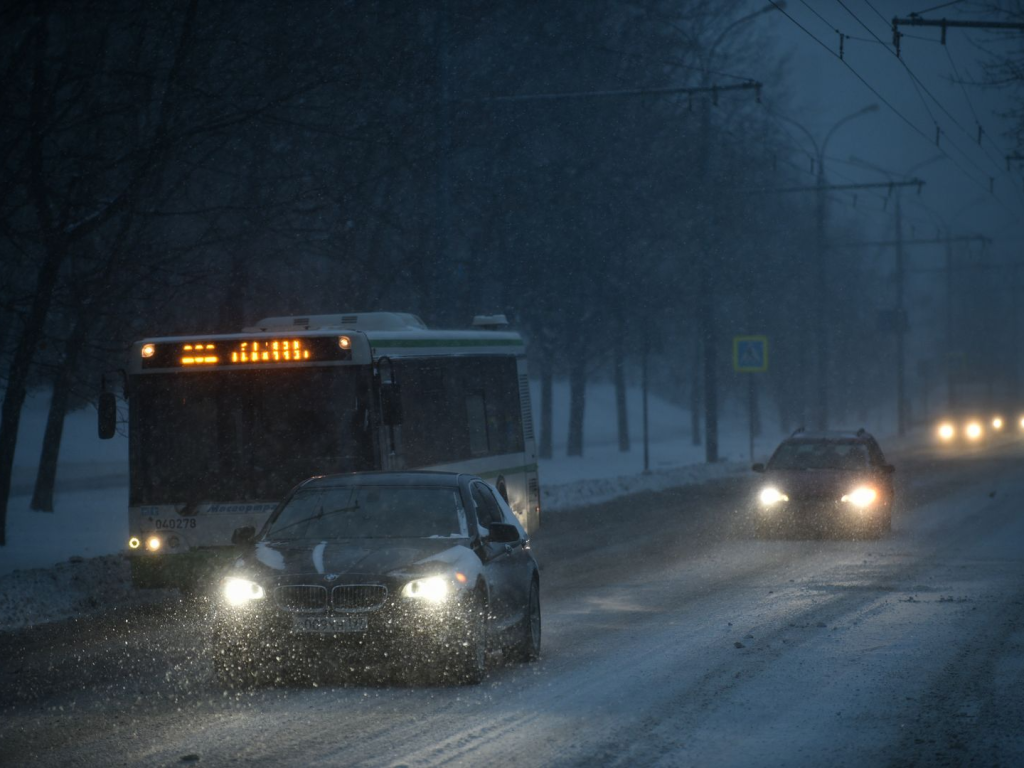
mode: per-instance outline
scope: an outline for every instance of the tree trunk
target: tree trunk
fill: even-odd
[[[553,455],[552,412],[552,392],[553,374],[550,362],[546,359],[541,368],[541,392],[540,415],[540,437],[539,456],[543,459],[550,459]]]
[[[67,410],[73,376],[77,362],[79,352],[86,336],[86,321],[79,319],[66,343],[62,363],[53,383],[53,388],[31,507],[34,511],[54,512],[53,498],[64,422]]]
[[[14,351],[7,375],[7,384],[0,413],[0,546],[6,546],[6,518],[12,479],[14,456],[22,409],[27,393],[27,383],[34,355],[42,335],[62,262],[66,253],[62,242],[49,248],[38,276],[33,301]]]
[[[702,442],[700,412],[701,408],[700,373],[700,337],[695,333],[693,353],[691,364],[690,414],[691,418],[691,441],[693,446],[700,446]]]
[[[567,449],[567,456],[583,456],[583,444],[586,377],[586,365],[585,360],[575,360],[570,366],[570,402],[569,429]]]
[[[630,451],[630,441],[628,419],[627,394],[625,372],[625,357],[621,340],[622,336],[620,327],[620,333],[616,335],[617,341],[615,347],[614,375],[619,451],[624,453]]]

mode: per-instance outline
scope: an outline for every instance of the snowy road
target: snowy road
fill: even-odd
[[[227,695],[208,680],[195,608],[164,605],[0,635],[0,763],[15,765],[169,765],[198,764],[423,766],[456,765],[1020,765],[1024,759],[1024,445],[1008,445],[959,459],[937,459],[924,453],[896,458],[905,502],[889,539],[861,542],[829,540],[755,541],[748,520],[736,511],[749,489],[735,481],[637,496],[549,517],[535,544],[543,569],[544,655],[539,664],[496,667],[479,688],[430,688],[338,679]]]

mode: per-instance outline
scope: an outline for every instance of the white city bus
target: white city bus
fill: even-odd
[[[136,585],[194,587],[232,554],[232,532],[250,525],[257,529],[291,487],[312,475],[357,471],[426,468],[469,472],[488,479],[506,498],[527,532],[540,526],[540,495],[524,345],[519,333],[494,330],[505,322],[503,316],[477,318],[471,331],[430,330],[414,314],[376,313],[267,318],[240,333],[145,339],[133,345],[128,379],[130,480],[128,551]],[[113,435],[113,396],[105,393],[100,407],[100,436]]]

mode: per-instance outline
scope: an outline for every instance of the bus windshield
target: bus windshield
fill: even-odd
[[[130,407],[132,479],[131,504],[156,504],[279,500],[298,482],[313,475],[377,469],[376,451],[370,415],[370,376],[367,368],[344,367],[229,371],[142,375],[134,377]]]

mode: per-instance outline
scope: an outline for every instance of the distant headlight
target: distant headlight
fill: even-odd
[[[937,433],[940,440],[948,442],[954,438],[956,433],[955,427],[950,423],[946,422],[939,425]]]
[[[263,588],[254,582],[245,579],[228,577],[223,581],[223,595],[230,606],[241,606],[247,604],[251,601],[261,599],[265,597],[265,592]]]
[[[965,428],[965,435],[970,440],[975,441],[981,438],[983,434],[983,427],[978,421],[972,421],[967,424]]]
[[[772,506],[778,503],[789,500],[788,496],[782,493],[777,489],[773,487],[766,487],[759,493],[759,499],[762,505],[767,506]]]
[[[998,431],[1003,429],[1004,423],[1003,419],[997,416],[992,419],[991,425],[993,429]]]
[[[878,494],[874,489],[867,487],[858,487],[849,494],[842,496],[841,501],[845,503],[850,503],[858,507],[863,508],[871,505],[877,500]]]
[[[434,576],[411,581],[404,586],[401,593],[403,597],[423,600],[433,603],[439,603],[445,600],[449,594],[449,585],[447,580],[439,576]]]

